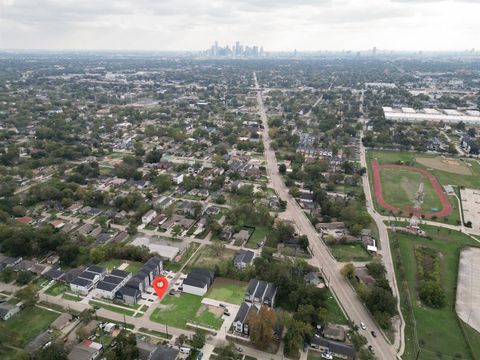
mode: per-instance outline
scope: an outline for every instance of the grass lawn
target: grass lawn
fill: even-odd
[[[416,324],[418,343],[421,350],[419,359],[438,359],[435,354],[439,353],[442,358],[451,358],[472,359],[467,342],[457,321],[454,306],[459,256],[461,249],[466,246],[478,246],[480,245],[462,233],[445,229],[427,226],[421,226],[432,238],[432,240],[408,235],[390,233],[390,240],[392,244],[393,258],[401,260],[401,265],[396,259],[395,264],[397,280],[401,287],[401,295],[402,311],[406,319],[406,346],[405,353],[402,358],[406,360],[415,359],[414,324],[412,313]],[[441,262],[441,279],[446,297],[446,305],[440,309],[433,309],[422,304],[418,298],[417,287],[417,273],[414,249],[419,246],[428,247],[433,249],[440,254]],[[473,340],[470,345],[478,348],[480,335],[471,329],[468,338]],[[412,305],[413,313],[408,312],[407,295]],[[402,282],[401,273],[405,273],[405,282]],[[394,244],[398,241],[398,246]]]
[[[139,331],[145,333],[160,337],[168,340],[172,338],[172,335],[162,332],[145,328],[143,328],[143,327],[139,329]]]
[[[83,299],[80,296],[76,295],[75,295],[65,293],[62,295],[62,299],[63,298],[67,300],[76,301],[80,301]]]
[[[229,279],[221,278],[217,278],[212,286],[207,293],[205,297],[221,301],[224,301],[228,303],[240,305],[243,301],[248,283]]]
[[[357,262],[370,261],[372,256],[369,254],[361,243],[357,242],[358,243],[344,244],[333,244],[329,245],[331,251],[333,255],[338,261],[345,262],[349,262],[353,261]]]
[[[17,360],[18,358],[15,350],[8,348],[3,348],[5,349],[0,349],[0,359],[5,360]]]
[[[140,262],[134,262],[130,261],[128,267],[124,270],[130,272],[133,274],[136,274],[144,264]]]
[[[58,313],[46,310],[42,308],[34,307],[30,307],[21,311],[6,321],[4,323],[7,328],[15,332],[19,337],[19,347],[23,347],[40,333],[48,328],[48,327],[59,315]]]
[[[210,326],[219,329],[222,323],[221,315],[219,316],[208,311],[201,303],[202,297],[190,294],[183,293],[179,297],[167,295],[161,302],[161,308],[155,309],[150,318],[153,321],[176,327],[185,329],[188,321],[195,322]]]
[[[442,205],[432,185],[426,176],[418,172],[400,169],[386,168],[380,169],[380,175],[383,195],[386,202],[392,205],[406,210],[414,205],[415,201],[415,196],[421,183],[423,183],[424,189],[424,196],[422,206],[422,210],[429,212],[433,208],[442,209]]]
[[[186,272],[195,267],[204,268],[214,271],[215,269],[215,265],[219,264],[225,261],[231,261],[235,255],[235,251],[230,249],[223,248],[220,253],[217,253],[215,247],[207,245],[201,248],[195,255],[187,265],[184,272]]]
[[[397,151],[386,151],[368,150],[367,155],[367,161],[370,167],[371,160],[376,158],[380,164],[393,164],[398,162],[396,161],[403,161],[405,165],[415,166],[421,168],[430,170],[433,175],[437,178],[441,185],[455,185],[476,188],[480,188],[480,164],[478,164],[476,160],[468,160],[469,167],[473,175],[462,175],[460,176],[457,174],[427,167],[415,161],[416,157],[428,158],[431,157],[439,157],[435,155],[424,153],[407,152]]]
[[[46,294],[53,296],[58,296],[70,289],[67,285],[63,283],[58,282],[52,286],[45,291]]]
[[[98,264],[103,267],[110,271],[115,268],[118,268],[123,262],[122,260],[118,259],[111,259]]]
[[[327,298],[325,302],[325,306],[329,312],[329,316],[328,321],[332,323],[339,324],[348,324],[348,320],[334,297],[329,290],[327,293]]]
[[[258,249],[258,243],[262,241],[263,240],[265,240],[270,231],[270,227],[266,226],[258,226],[254,228],[256,229],[255,230],[248,241],[245,246],[248,248]]]
[[[91,300],[90,299],[89,304],[97,306],[113,312],[115,312],[129,316],[133,316],[135,312],[134,310],[130,310],[126,308],[119,307],[101,302]]]

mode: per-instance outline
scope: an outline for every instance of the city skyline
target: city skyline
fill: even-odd
[[[480,47],[480,41],[476,35],[480,30],[476,15],[480,10],[479,2],[470,0],[417,1],[403,0],[393,0],[355,1],[351,0],[295,1],[288,0],[255,2],[251,0],[226,1],[222,0],[200,1],[184,0],[153,3],[146,0],[138,1],[126,0],[101,2],[72,0],[66,3],[53,0],[41,0],[34,8],[27,0],[0,0],[0,49],[60,49],[202,51],[209,47],[215,40],[223,44],[231,44],[232,40],[247,44],[261,44],[270,51],[311,51],[328,50],[332,51],[378,49],[394,50],[431,51],[463,50]]]

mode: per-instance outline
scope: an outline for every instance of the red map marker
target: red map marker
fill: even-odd
[[[152,285],[159,299],[163,299],[162,298],[168,287],[168,280],[163,276],[158,276],[152,281]]]

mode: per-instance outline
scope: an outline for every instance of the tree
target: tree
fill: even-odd
[[[355,267],[352,263],[348,263],[342,267],[341,271],[340,271],[343,277],[349,280],[352,280],[354,277],[355,271]]]
[[[221,349],[220,350],[217,357],[215,358],[218,360],[239,360],[243,358],[243,355],[238,352],[234,343],[233,342],[229,342],[229,344],[225,347]]]
[[[170,188],[172,184],[172,180],[170,176],[163,174],[162,174],[158,176],[153,180],[153,183],[159,193],[162,193],[170,189]]]
[[[311,326],[303,322],[292,319],[289,324],[287,331],[284,338],[284,342],[285,346],[284,348],[284,352],[286,356],[297,356],[300,349],[305,339],[311,337],[313,330]]]
[[[171,230],[172,236],[176,237],[182,233],[182,227],[178,224],[177,224],[172,227],[172,232]]]
[[[274,328],[276,321],[275,311],[266,306],[262,306],[258,313],[251,313],[248,320],[249,325],[250,337],[251,341],[258,347],[263,350],[268,348],[272,344],[274,340]]]
[[[135,334],[131,333],[127,335],[123,332],[118,335],[116,339],[117,345],[113,350],[107,353],[106,360],[134,360],[138,359],[139,351],[137,346]]]
[[[386,269],[384,265],[379,261],[373,261],[366,265],[369,274],[376,279],[378,279],[383,278],[386,272]]]
[[[279,170],[280,174],[284,175],[285,174],[287,169],[286,165],[282,163],[282,164],[279,165]]]
[[[8,267],[6,268],[0,272],[0,280],[5,283],[9,283],[13,281],[15,278],[15,273],[12,267]]]
[[[350,334],[350,339],[352,343],[352,344],[357,351],[362,348],[362,347],[368,343],[367,339],[362,335],[357,333],[356,331],[351,331]]]
[[[58,342],[54,342],[48,346],[40,349],[35,352],[32,357],[35,360],[67,360],[68,353],[63,344]]]
[[[431,280],[422,280],[420,283],[419,292],[419,296],[422,301],[427,305],[436,308],[442,308],[445,304],[445,293],[441,285],[437,281]]]
[[[20,290],[16,293],[17,298],[19,298],[23,303],[26,307],[33,307],[36,303],[37,302],[39,297],[37,292],[34,286],[32,285],[28,285],[28,286]]]
[[[205,344],[206,340],[206,337],[204,332],[202,331],[198,331],[193,335],[192,339],[191,344],[194,348],[199,350],[202,349]]]
[[[299,197],[301,193],[299,188],[295,186],[294,186],[290,188],[289,193],[292,197],[297,198]]]
[[[17,283],[21,285],[25,285],[29,283],[32,280],[33,276],[30,272],[26,271],[20,271],[18,275],[16,281]]]

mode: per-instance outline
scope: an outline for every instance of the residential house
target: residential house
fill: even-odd
[[[0,303],[0,319],[4,321],[7,320],[20,311],[20,307],[16,305],[5,302],[4,303]]]
[[[245,335],[249,336],[249,331],[248,320],[252,313],[258,313],[259,309],[258,306],[248,302],[243,302],[240,307],[234,320],[232,324],[234,332]]]
[[[50,328],[56,330],[61,330],[67,326],[73,318],[71,314],[67,313],[62,313],[59,317],[50,324]]]
[[[321,337],[315,336],[311,339],[311,347],[320,351],[324,353],[328,353],[335,357],[342,359],[353,360],[356,358],[356,354],[355,350],[352,345],[330,340]]]
[[[214,273],[208,270],[204,269],[197,268],[193,268],[184,280],[182,285],[183,287],[183,292],[193,294],[193,295],[204,296],[205,294],[213,283],[214,279]]]
[[[304,281],[308,284],[315,285],[313,286],[318,286],[321,282],[320,278],[318,276],[315,272],[310,272],[305,275],[304,276]]]
[[[234,259],[234,265],[236,269],[242,270],[246,268],[247,266],[252,264],[255,256],[254,252],[250,250],[241,249],[235,256]]]
[[[98,343],[94,342],[90,340],[86,340],[81,343],[75,345],[67,356],[68,360],[94,360],[98,358],[102,349],[102,345]]]
[[[150,223],[157,215],[157,213],[154,209],[150,210],[142,216],[142,223],[146,225]]]
[[[175,175],[172,179],[172,181],[177,185],[181,185],[179,184],[183,183],[184,179],[184,174],[179,174]]]
[[[267,305],[273,308],[277,290],[276,286],[272,283],[255,279],[253,279],[249,282],[245,296],[245,301],[261,306],[262,305]]]

